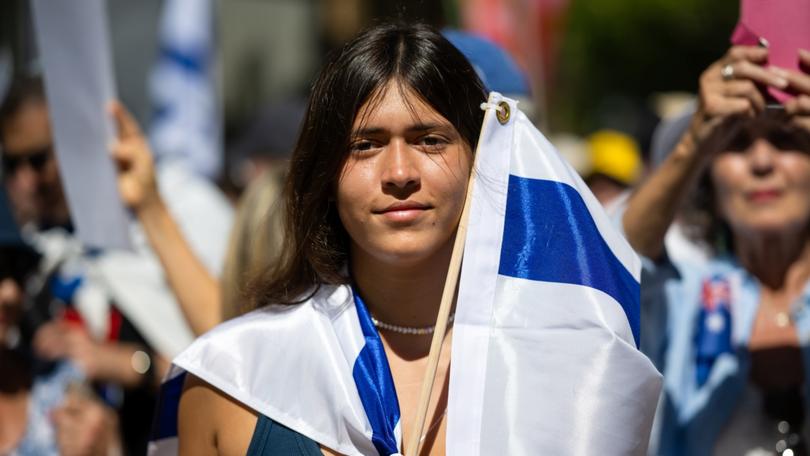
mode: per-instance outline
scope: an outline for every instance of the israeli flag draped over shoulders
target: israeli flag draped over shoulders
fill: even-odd
[[[640,260],[613,225],[583,181],[517,107],[516,102],[492,92],[480,140],[452,344],[452,364],[449,395],[447,454],[466,455],[601,454],[608,455],[645,454],[662,379],[650,361],[638,350]]]
[[[446,451],[449,455],[644,454],[662,380],[650,361],[638,351],[640,261],[612,225],[584,184],[516,107],[515,102],[493,93],[490,98],[478,148],[468,232],[453,334]],[[177,358],[163,386],[149,454],[177,454],[177,406],[187,372],[193,374],[261,414],[344,455],[398,455],[402,444],[398,399],[380,338],[360,297],[345,286],[323,286],[308,300],[295,306],[269,306],[225,323],[198,339]],[[504,103],[511,114],[499,118],[494,108]]]
[[[177,419],[179,400],[187,373],[191,373],[257,412],[342,454],[349,455],[397,455],[402,445],[398,403],[390,371],[379,336],[363,303],[348,285],[332,286],[323,285],[309,300],[297,305],[271,305],[224,323],[199,338],[175,360],[163,384],[151,438],[149,455],[177,454]]]

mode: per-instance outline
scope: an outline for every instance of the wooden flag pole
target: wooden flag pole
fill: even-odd
[[[469,210],[470,192],[474,178],[472,173],[468,186],[465,201],[456,235],[455,241],[442,296],[427,362],[427,367],[420,391],[419,402],[415,417],[415,423],[406,447],[408,456],[418,456],[421,442],[421,436],[430,400],[442,346],[445,338],[447,325],[454,298],[460,270],[466,236],[466,228]]]
[[[418,456],[419,452],[426,415],[430,400],[442,346],[444,341],[450,312],[455,295],[465,244],[473,184],[475,180],[475,172],[471,172],[466,190],[465,201],[457,230],[450,262],[442,296],[427,362],[427,370],[421,387],[418,406],[416,412],[414,424],[405,448],[407,456]],[[490,109],[487,109],[482,126],[482,133],[479,140],[472,169],[474,170],[478,159],[481,140],[483,133],[483,126],[487,125],[487,118],[492,114]]]

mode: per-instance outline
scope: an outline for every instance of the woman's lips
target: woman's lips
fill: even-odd
[[[412,222],[422,215],[423,213],[431,208],[429,205],[413,202],[399,202],[392,204],[381,210],[375,212],[380,215],[393,222]]]
[[[760,203],[764,203],[769,202],[776,199],[780,197],[782,193],[780,190],[772,189],[762,190],[752,191],[747,194],[748,200],[753,202]]]

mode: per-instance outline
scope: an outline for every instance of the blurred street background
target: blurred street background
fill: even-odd
[[[328,53],[369,25],[391,18],[425,22],[441,28],[460,29],[488,39],[506,49],[527,77],[535,122],[548,135],[559,138],[558,147],[572,149],[574,165],[583,156],[584,138],[598,130],[611,129],[631,136],[646,162],[651,134],[659,118],[676,115],[697,87],[697,75],[729,46],[729,35],[737,18],[738,2],[734,0],[703,1],[697,0],[461,0],[409,1],[347,0],[217,0],[212,2],[212,54],[217,100],[221,113],[223,166],[217,180],[227,189],[240,189],[240,159],[252,121],[274,115],[265,107],[283,105],[282,113],[302,104],[313,78]],[[160,24],[166,1],[157,0],[108,0],[108,8],[115,74],[120,99],[130,108],[142,125],[149,125],[156,111],[149,87],[149,76],[161,53]],[[31,8],[27,0],[6,0],[0,4],[0,94],[15,74],[39,72],[39,62],[30,18]]]

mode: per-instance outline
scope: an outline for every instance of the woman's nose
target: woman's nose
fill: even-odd
[[[404,140],[396,139],[390,142],[387,149],[384,154],[382,177],[382,182],[383,190],[389,192],[414,191],[421,185],[421,180],[415,153]]]
[[[41,176],[29,163],[25,163],[16,169],[15,173],[7,178],[13,187],[22,191],[34,191]]]
[[[773,171],[774,165],[774,161],[778,152],[775,147],[766,140],[762,138],[759,138],[752,143],[747,152],[750,165],[753,174],[758,175],[765,175]]]

